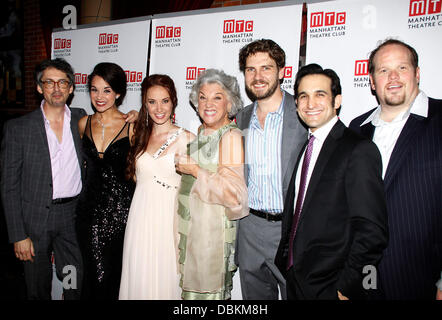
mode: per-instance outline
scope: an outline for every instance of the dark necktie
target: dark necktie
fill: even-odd
[[[300,182],[293,220],[290,235],[288,256],[287,271],[293,264],[293,244],[298,224],[300,215],[302,209],[304,198],[306,188],[307,176],[309,166],[313,149],[314,136],[311,135],[306,149],[303,161],[301,172]]]

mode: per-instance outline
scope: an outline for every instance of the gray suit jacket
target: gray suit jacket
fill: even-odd
[[[10,242],[16,242],[27,238],[38,239],[44,230],[50,208],[53,193],[51,163],[43,116],[40,107],[34,111],[21,117],[10,120],[4,126],[0,160],[1,172],[1,193]],[[78,128],[78,120],[86,114],[84,110],[72,108],[71,113],[71,130],[80,166],[82,170],[81,143]]]
[[[282,158],[281,158],[283,199],[285,199],[290,181],[297,159],[298,155],[302,149],[304,144],[307,140],[307,130],[301,123],[297,115],[294,97],[284,90],[285,94],[284,104],[283,127],[281,153]],[[246,183],[248,182],[248,165],[247,152],[248,130],[253,110],[254,104],[252,103],[243,109],[236,117],[238,127],[242,130],[245,138],[245,148],[244,148],[246,155],[245,175]]]

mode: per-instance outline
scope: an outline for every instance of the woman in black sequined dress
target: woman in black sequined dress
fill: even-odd
[[[122,114],[117,108],[122,102],[126,93],[126,76],[123,70],[118,65],[111,63],[99,63],[89,77],[88,85],[92,103],[96,111],[93,115],[82,118],[79,123],[79,130],[82,137],[82,143],[84,156],[85,176],[83,182],[83,190],[79,202],[76,225],[78,238],[84,261],[84,278],[82,284],[82,299],[118,299],[124,235],[128,213],[135,186],[133,182],[125,179],[126,160],[130,145],[130,139],[134,129],[126,122]]]

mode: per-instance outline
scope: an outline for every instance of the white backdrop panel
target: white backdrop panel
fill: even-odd
[[[118,24],[106,26],[62,31],[52,33],[52,58],[63,58],[71,64],[74,70],[76,86],[71,106],[85,109],[89,115],[93,113],[87,86],[87,77],[92,71],[96,64],[102,62],[115,62],[125,70],[128,81],[126,97],[119,109],[125,113],[130,110],[138,110],[140,106],[141,81],[146,76],[150,20]],[[54,267],[53,269],[52,298],[56,300],[62,299],[62,283],[57,278]]]
[[[128,81],[127,94],[125,99],[119,109],[125,113],[130,110],[139,110],[141,101],[140,96],[142,79],[146,76],[150,20],[141,21],[104,26],[73,30],[54,32],[52,35],[52,58],[60,57],[65,59],[73,66],[76,77],[76,88],[71,106],[84,108],[89,114],[93,113],[87,88],[87,77],[92,71],[96,64],[102,62],[113,62],[118,64],[125,70]]]
[[[151,57],[149,74],[160,73],[169,75],[174,81],[177,88],[178,98],[178,106],[176,110],[176,118],[177,124],[195,132],[201,123],[189,102],[189,93],[198,73],[206,68],[215,68],[224,70],[228,74],[236,76],[239,82],[245,105],[251,103],[244,91],[244,75],[239,71],[238,58],[239,49],[256,39],[269,38],[275,41],[284,49],[286,56],[287,76],[282,86],[292,93],[293,89],[293,78],[296,73],[299,59],[299,48],[300,42],[302,5],[289,5],[284,6],[202,14],[153,19],[152,27]]]
[[[387,38],[393,38],[401,40],[413,46],[418,51],[421,70],[421,80],[420,87],[427,95],[437,98],[442,98],[440,87],[442,76],[442,61],[439,56],[442,51],[442,36],[441,1],[421,0],[341,0],[312,4],[308,4],[308,19],[306,63],[317,63],[326,68],[330,68],[336,71],[340,77],[343,93],[343,99],[340,117],[347,126],[353,118],[373,108],[378,104],[370,89],[368,73],[368,58],[370,53],[377,45],[381,41]]]
[[[286,54],[286,77],[281,87],[293,94],[293,83],[299,62],[299,52],[301,28],[302,5],[290,5],[285,6],[194,15],[156,19],[152,20],[152,28],[151,55],[149,74],[159,73],[169,75],[174,81],[177,89],[178,99],[178,105],[175,118],[178,125],[196,133],[200,123],[196,113],[189,103],[189,96],[190,90],[199,72],[205,69],[212,68],[222,69],[226,73],[237,77],[245,105],[250,103],[244,89],[244,76],[239,70],[238,57],[240,48],[257,39],[266,38],[272,39],[282,47]],[[233,300],[242,299],[239,278],[239,271],[234,275],[232,296]]]

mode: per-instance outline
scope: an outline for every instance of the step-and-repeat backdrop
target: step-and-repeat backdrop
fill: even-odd
[[[234,7],[226,12],[226,8],[196,11],[186,14],[154,16],[136,22],[114,21],[108,25],[72,30],[55,31],[52,35],[52,58],[62,57],[73,65],[76,77],[76,88],[72,106],[84,108],[90,115],[93,111],[87,90],[87,77],[97,63],[106,61],[118,63],[126,72],[128,83],[128,94],[120,109],[124,112],[141,107],[140,85],[147,72],[167,74],[175,81],[179,99],[175,117],[177,125],[187,128],[195,133],[200,123],[188,99],[191,88],[200,72],[208,68],[217,68],[237,77],[241,88],[245,105],[251,102],[244,92],[244,79],[238,65],[238,55],[240,48],[254,40],[262,38],[271,38],[285,50],[287,58],[283,88],[293,94],[294,79],[299,66],[300,39],[302,22],[302,6],[285,1],[280,3]],[[368,55],[384,38],[395,38],[407,42],[418,50],[421,75],[420,88],[432,97],[442,98],[440,87],[442,80],[442,60],[440,56],[442,49],[442,0],[343,0],[307,4],[306,64],[314,62],[336,71],[340,77],[343,91],[343,102],[340,117],[346,125],[355,117],[376,106],[377,102],[370,89],[368,70]],[[62,299],[61,282],[57,280],[54,272],[53,299]],[[238,272],[234,279],[233,299],[241,299]]]
[[[325,67],[334,69],[340,77],[343,91],[342,109],[340,116],[344,123],[348,125],[351,120],[374,107],[378,104],[375,97],[371,92],[368,72],[368,60],[370,52],[382,41],[387,38],[392,38],[404,41],[414,47],[418,53],[421,72],[420,87],[428,96],[442,98],[441,84],[442,80],[442,28],[441,0],[391,0],[387,1],[379,0],[344,0],[338,1],[325,2],[308,5],[307,45],[306,58],[307,63],[315,62]]]
[[[52,58],[64,58],[73,66],[75,74],[75,91],[71,106],[85,109],[89,114],[93,113],[87,86],[87,77],[92,71],[95,65],[101,62],[112,62],[120,65],[126,74],[127,82],[127,94],[123,103],[120,107],[120,111],[126,112],[133,109],[138,110],[140,106],[141,82],[146,75],[150,24],[149,20],[135,22],[65,31],[53,32],[52,37]]]
[[[299,51],[301,28],[302,5],[290,5],[275,7],[211,13],[173,17],[152,20],[152,34],[150,64],[150,74],[158,73],[167,74],[174,80],[177,88],[179,102],[175,119],[177,124],[195,132],[200,124],[198,117],[189,102],[189,95],[191,88],[200,72],[209,68],[221,69],[228,74],[236,76],[240,86],[245,105],[250,103],[244,89],[244,76],[239,70],[238,56],[241,48],[254,40],[264,38],[271,38],[281,46],[286,54],[286,68],[285,77],[282,87],[292,93],[293,89],[293,81],[299,62]]]

